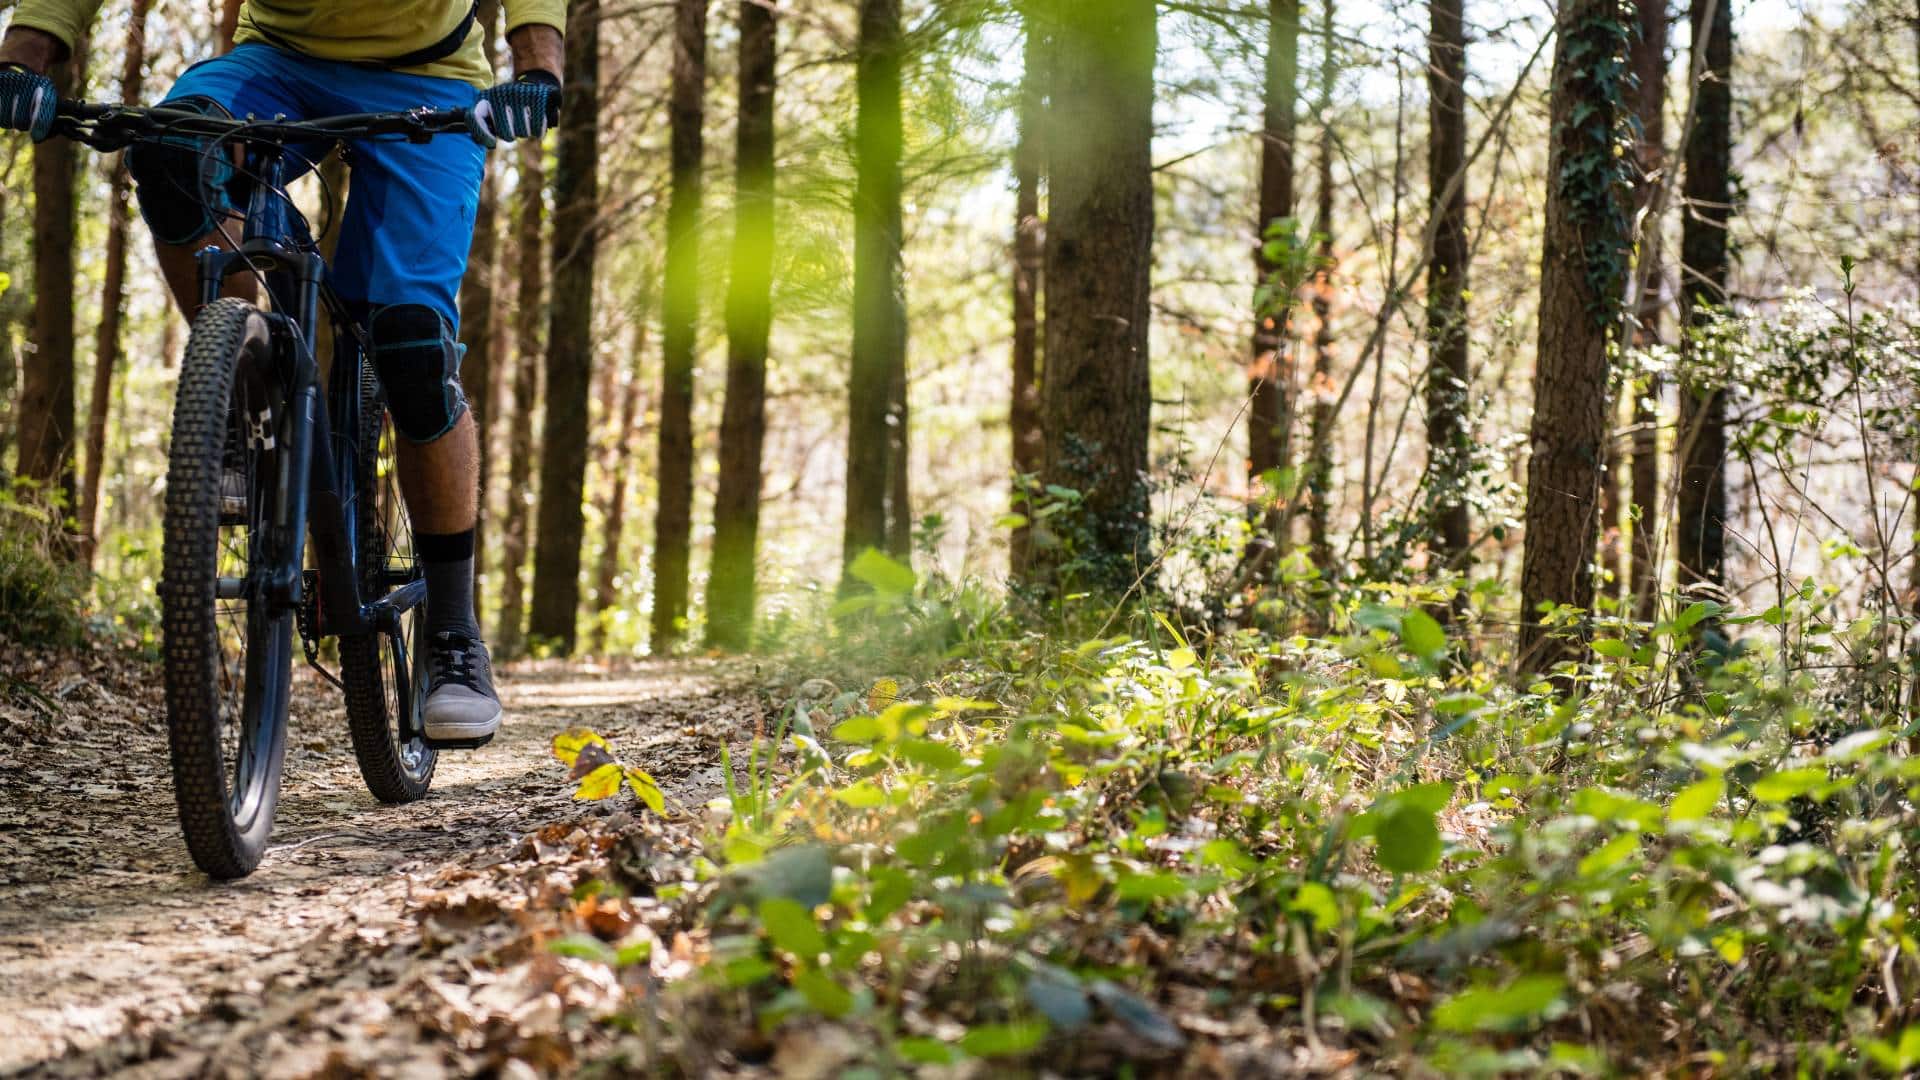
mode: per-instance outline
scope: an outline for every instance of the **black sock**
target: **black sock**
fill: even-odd
[[[474,568],[474,530],[470,529],[463,532],[447,534],[415,534],[414,545],[423,567],[427,591],[427,632],[430,637],[443,632],[453,632],[478,641],[481,635],[474,610],[473,590]]]

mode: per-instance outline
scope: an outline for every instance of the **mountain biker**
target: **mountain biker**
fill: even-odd
[[[473,605],[474,529],[477,519],[477,439],[459,381],[457,290],[463,277],[483,174],[484,149],[471,139],[441,138],[422,143],[371,140],[351,146],[352,179],[330,281],[365,323],[398,442],[398,471],[426,580],[430,684],[423,717],[428,740],[479,744],[497,732],[502,712]],[[510,82],[495,84],[473,0],[229,0],[225,22],[233,49],[189,68],[167,94],[164,104],[214,115],[301,118],[418,108],[470,108],[497,140],[538,139],[558,119],[565,0],[504,0],[514,74]],[[184,136],[169,144],[135,146],[127,159],[168,287],[189,318],[199,305],[195,253],[211,244],[227,248],[253,182],[232,156],[204,154],[205,141]],[[57,96],[47,70],[65,58],[101,0],[21,0],[0,46],[0,68],[31,76],[0,80],[0,127],[47,137]],[[252,295],[252,279],[238,274],[225,283],[226,295]]]

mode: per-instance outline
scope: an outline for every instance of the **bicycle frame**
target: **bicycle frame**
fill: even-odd
[[[266,549],[252,560],[251,578],[240,586],[280,611],[296,611],[306,602],[305,543],[310,531],[319,593],[317,628],[319,636],[353,636],[398,630],[402,616],[425,600],[425,584],[417,577],[394,583],[383,574],[377,580],[378,595],[363,596],[363,585],[370,580],[360,562],[362,530],[373,527],[358,490],[357,434],[363,421],[360,387],[367,359],[358,330],[327,280],[326,261],[303,240],[304,229],[283,196],[287,170],[284,146],[257,142],[247,148],[247,168],[259,179],[249,200],[241,242],[234,252],[211,246],[196,254],[203,305],[218,298],[225,279],[235,273],[256,272],[264,279],[272,309],[267,312],[285,407],[274,436],[286,447]],[[317,326],[323,307],[336,328],[330,386],[324,394],[316,355]],[[333,421],[337,418],[348,437],[335,438]]]

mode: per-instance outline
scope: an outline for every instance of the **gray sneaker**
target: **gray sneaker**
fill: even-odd
[[[460,634],[444,631],[433,636],[428,645],[429,692],[423,709],[424,733],[428,742],[479,746],[490,740],[498,729],[503,710],[492,683],[489,654],[483,642]]]

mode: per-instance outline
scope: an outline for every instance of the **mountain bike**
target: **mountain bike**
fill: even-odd
[[[223,154],[254,183],[238,238],[223,224],[231,250],[210,246],[197,255],[201,309],[192,326],[176,389],[166,486],[161,599],[165,697],[176,805],[194,863],[214,878],[233,879],[252,872],[265,850],[280,793],[296,634],[309,664],[342,691],[359,772],[376,798],[393,804],[418,800],[429,790],[439,747],[423,734],[425,585],[393,469],[393,438],[364,328],[332,286],[310,224],[285,189],[293,167],[314,147],[385,138],[421,141],[447,134],[475,135],[474,120],[466,109],[357,114],[307,121],[233,119],[184,110],[62,101],[53,132],[106,152],[139,142],[203,140],[203,163]],[[222,283],[237,273],[256,278],[264,303],[221,296]],[[331,323],[333,348],[325,370],[316,355],[321,319]],[[322,666],[320,641],[337,638],[338,676]]]

